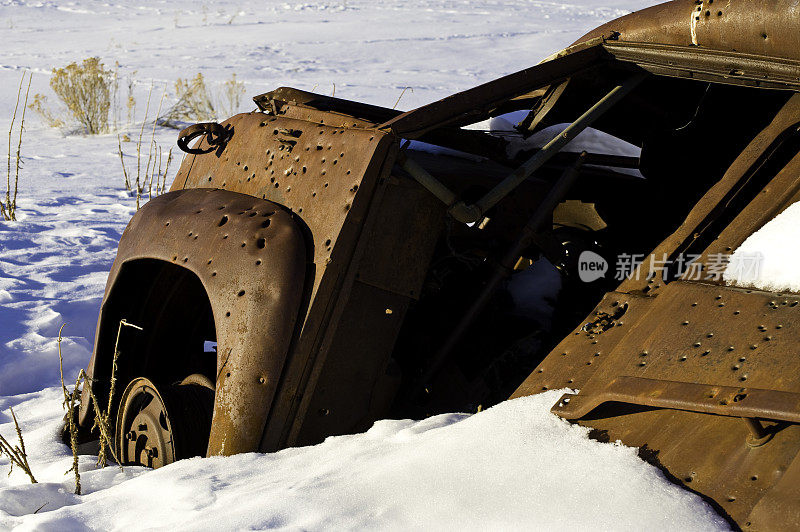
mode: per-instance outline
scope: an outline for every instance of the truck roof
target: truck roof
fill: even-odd
[[[576,41],[576,45],[600,37],[619,41],[684,46],[694,46],[726,52],[736,52],[778,58],[800,60],[800,3],[795,0],[674,0],[632,13],[607,23],[591,31]]]

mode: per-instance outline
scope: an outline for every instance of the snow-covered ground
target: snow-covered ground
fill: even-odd
[[[20,471],[0,476],[0,527],[25,529],[262,528],[320,529],[384,528],[717,529],[726,526],[700,498],[673,486],[627,447],[590,441],[584,431],[549,414],[557,392],[505,403],[474,416],[452,414],[421,421],[382,421],[365,434],[330,439],[321,445],[272,454],[185,461],[154,472],[136,468],[96,470],[93,456],[81,457],[84,496],[72,496],[71,453],[56,437],[62,414],[56,346],[57,329],[65,322],[65,374],[70,382],[89,359],[100,298],[121,232],[135,209],[135,201],[124,190],[115,133],[90,137],[61,134],[29,112],[24,135],[18,223],[0,222],[0,433],[14,440],[9,408],[13,407],[22,423],[37,485],[30,485]],[[33,71],[32,93],[49,93],[49,70],[96,55],[121,76],[120,101],[126,98],[129,79],[137,102],[134,124],[127,124],[125,104],[116,113],[122,132],[135,140],[151,84],[156,102],[166,86],[168,106],[174,81],[201,73],[215,92],[234,72],[251,96],[285,84],[339,96],[392,107],[407,86],[397,108],[411,108],[535,63],[604,21],[656,2],[641,0],[577,0],[570,2],[527,0],[318,0],[281,2],[95,1],[0,0],[0,133],[8,131],[21,73]],[[155,140],[166,148],[174,144],[175,130],[158,129]],[[135,167],[135,142],[123,142],[128,168]],[[253,109],[245,99],[240,110]],[[9,464],[0,457],[0,472]]]

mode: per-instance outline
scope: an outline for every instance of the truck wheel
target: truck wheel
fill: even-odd
[[[164,387],[159,390],[153,382],[143,377],[136,378],[129,383],[122,395],[117,415],[115,434],[115,448],[118,460],[124,465],[138,465],[157,468],[181,459],[196,456],[205,456],[209,438],[214,400],[214,385],[203,375],[191,375],[179,383]]]

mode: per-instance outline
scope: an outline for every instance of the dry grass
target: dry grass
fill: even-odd
[[[91,430],[98,429],[99,433],[99,448],[97,466],[106,467],[109,456],[122,468],[114,451],[113,434],[113,425],[111,421],[111,412],[117,381],[116,374],[119,355],[119,340],[123,326],[142,330],[141,328],[122,319],[119,324],[118,332],[115,344],[107,406],[104,412],[100,407],[92,386],[92,381],[82,368],[79,374],[72,392],[70,393],[65,385],[63,371],[63,357],[61,348],[62,332],[66,324],[62,324],[58,338],[58,350],[61,382],[64,399],[64,406],[67,411],[67,417],[70,436],[70,445],[73,455],[73,466],[65,473],[74,472],[75,478],[75,494],[81,495],[81,488],[78,453],[78,428],[76,422],[76,409],[78,405],[79,387],[83,384],[89,394],[95,417]]]
[[[243,82],[237,81],[235,72],[233,73],[231,79],[223,83],[221,94],[219,99],[223,117],[226,118],[233,115],[238,111],[241,102],[241,98],[245,93],[245,86]]]
[[[25,116],[32,77],[30,73],[28,79],[28,84],[22,109],[22,114],[19,128],[18,139],[14,168],[15,167],[13,193],[11,184],[12,166],[12,142],[15,123],[21,95],[21,91],[25,78],[25,71],[23,73],[18,90],[17,98],[8,136],[7,177],[5,202],[0,201],[0,213],[5,221],[16,221],[17,202],[19,183],[19,174],[22,163],[21,158],[21,149],[23,138]]]
[[[165,114],[160,120],[165,123],[186,122],[200,122],[214,120],[216,116],[216,112],[202,74],[198,74],[194,79],[185,79],[179,78],[175,84],[175,94],[177,101]]]
[[[78,453],[78,432],[75,418],[76,398],[80,377],[79,378],[72,393],[69,393],[64,382],[63,369],[63,360],[61,348],[62,336],[62,332],[66,324],[62,324],[58,337],[58,348],[60,371],[61,384],[64,397],[64,406],[67,410],[67,415],[70,437],[70,445],[73,456],[73,463],[71,469],[64,473],[74,472],[75,478],[75,494],[81,495],[81,488]]]
[[[222,83],[214,99],[202,74],[198,74],[192,79],[177,79],[175,86],[175,97],[177,101],[163,116],[159,114],[159,124],[174,127],[181,127],[184,122],[200,122],[224,119],[238,112],[242,99],[245,93],[245,84],[237,79],[235,72],[229,80]]]
[[[107,132],[109,128],[109,114],[113,91],[115,99],[118,85],[118,73],[104,68],[103,64],[97,56],[83,60],[80,64],[73,62],[63,68],[53,68],[50,85],[55,94],[66,107],[67,115],[51,110],[46,95],[36,94],[30,108],[40,114],[48,125],[63,129],[67,127],[71,117],[87,135]]]
[[[62,68],[54,69],[50,82],[50,86],[72,115],[83,128],[87,134],[96,134],[108,131],[108,117],[110,105],[110,86],[112,82],[112,72],[105,69],[103,64],[98,57],[92,57],[84,60],[80,65],[74,62]]]
[[[136,147],[136,167],[135,182],[132,182],[125,164],[122,146],[122,138],[118,135],[118,152],[122,168],[125,185],[127,190],[135,192],[137,209],[141,208],[142,199],[145,195],[145,190],[148,199],[166,192],[166,181],[172,159],[172,147],[164,159],[163,148],[154,140],[158,121],[154,121],[148,146],[148,155],[146,165],[142,166],[143,152],[144,132],[148,117],[153,88],[152,84],[147,99],[144,119],[141,126]],[[165,92],[162,96],[156,116],[160,114],[165,96]]]
[[[32,483],[37,483],[29,464],[21,428],[12,408],[10,410],[15,425],[18,441],[18,445],[12,446],[4,436],[0,435],[0,455],[5,455],[9,458],[11,465],[9,476],[15,465],[26,473],[30,479]]]

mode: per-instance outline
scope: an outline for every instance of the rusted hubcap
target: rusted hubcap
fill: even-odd
[[[210,429],[214,395],[213,390],[188,378],[181,384],[167,387],[162,394],[149,379],[139,377],[131,381],[123,393],[118,411],[115,435],[115,445],[118,459],[125,465],[140,465],[157,468],[183,458],[205,455]]]

